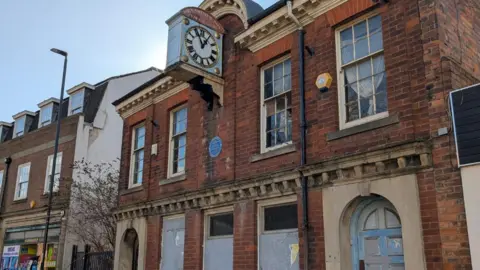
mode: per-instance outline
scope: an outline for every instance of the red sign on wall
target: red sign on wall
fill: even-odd
[[[209,27],[214,30],[218,33],[220,34],[224,34],[225,30],[218,20],[209,13],[199,8],[195,7],[188,7],[181,10],[180,14],[184,15],[184,16],[196,21],[199,23]]]

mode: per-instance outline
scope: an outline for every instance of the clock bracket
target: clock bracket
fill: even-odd
[[[206,102],[208,110],[212,110],[216,101],[219,106],[223,106],[223,101],[224,81],[221,77],[214,75],[199,68],[191,65],[187,63],[179,63],[169,67],[164,71],[167,75],[172,77],[176,80],[181,81],[188,82],[193,90],[200,92],[201,97]]]

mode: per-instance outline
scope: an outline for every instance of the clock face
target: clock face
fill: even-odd
[[[206,68],[214,66],[217,62],[219,53],[217,43],[215,38],[209,31],[202,27],[196,26],[190,28],[186,31],[185,38],[185,44],[187,52],[190,58],[196,63],[201,66]]]

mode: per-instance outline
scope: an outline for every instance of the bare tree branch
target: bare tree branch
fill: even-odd
[[[109,251],[114,249],[115,242],[116,224],[112,214],[112,210],[116,205],[118,190],[119,171],[118,166],[118,160],[108,163],[93,164],[83,160],[74,163],[73,168],[76,174],[70,188],[71,196],[70,219],[67,226],[67,229],[78,236],[84,243],[91,245],[94,251]]]

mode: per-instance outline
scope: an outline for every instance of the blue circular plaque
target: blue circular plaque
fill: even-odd
[[[209,146],[209,156],[213,158],[218,157],[222,150],[222,141],[220,137],[216,136],[210,141]]]

